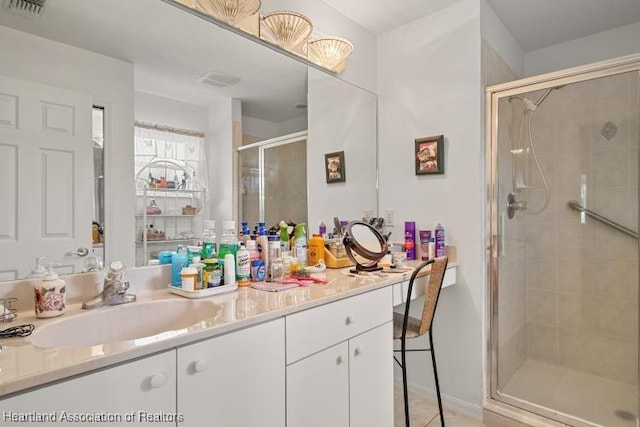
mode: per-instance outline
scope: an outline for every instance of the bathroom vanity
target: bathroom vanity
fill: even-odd
[[[328,284],[297,288],[279,292],[265,292],[247,288],[199,301],[193,299],[194,307],[204,302],[212,306],[210,313],[200,311],[203,318],[187,328],[174,329],[168,324],[165,332],[133,339],[96,345],[55,346],[55,336],[43,347],[34,346],[27,338],[15,338],[5,341],[0,357],[0,407],[5,425],[58,425],[62,422],[83,422],[87,425],[122,425],[141,424],[193,426],[213,425],[228,426],[391,426],[393,422],[392,314],[395,294],[400,296],[409,274],[389,274],[384,277],[351,277],[346,270],[332,270],[327,273]],[[163,307],[162,300],[175,300],[175,305],[185,304],[183,299],[157,288],[138,293],[138,302],[128,305],[127,310],[156,306]],[[29,318],[27,313],[19,313],[21,323],[33,321],[37,327],[91,314],[73,305],[61,320],[42,321]],[[451,264],[445,276],[446,285],[454,284],[456,266]],[[136,330],[135,322],[123,322],[119,328]],[[125,305],[98,310],[123,310]]]

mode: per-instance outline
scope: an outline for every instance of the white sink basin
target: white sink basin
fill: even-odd
[[[134,340],[164,334],[175,336],[177,333],[167,334],[172,331],[179,331],[207,319],[215,318],[220,312],[221,306],[210,301],[202,300],[190,300],[171,299],[145,302],[135,302],[122,305],[104,308],[99,308],[70,317],[57,320],[38,327],[28,339],[35,346],[45,348],[75,346],[90,346],[130,340]]]

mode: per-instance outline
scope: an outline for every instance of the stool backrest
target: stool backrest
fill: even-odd
[[[410,299],[415,281],[420,271],[430,265],[429,278],[427,286],[424,306],[418,332],[418,336],[423,335],[431,329],[432,324],[442,284],[448,261],[448,257],[444,256],[423,263],[415,269],[410,279],[407,293],[403,327],[403,336],[406,336],[406,332],[408,323],[410,304]]]

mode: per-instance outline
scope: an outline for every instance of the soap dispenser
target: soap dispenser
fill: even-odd
[[[47,275],[47,271],[44,265],[46,258],[44,257],[37,257],[36,260],[36,265],[31,271],[28,277],[29,278],[31,279],[36,278],[41,278]]]
[[[35,286],[34,292],[35,302],[35,313],[37,318],[48,318],[60,316],[65,313],[66,307],[65,299],[66,283],[58,277],[53,268],[55,264],[49,262],[46,275]]]

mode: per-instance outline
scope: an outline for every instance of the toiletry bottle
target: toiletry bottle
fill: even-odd
[[[172,285],[176,287],[181,287],[182,282],[181,277],[181,273],[182,269],[188,266],[188,262],[186,250],[182,245],[178,245],[177,252],[172,255],[171,266],[172,264]]]
[[[320,222],[319,227],[319,234],[324,238],[322,239],[326,239],[327,235],[326,225],[324,222]]]
[[[240,242],[245,244],[245,248],[246,246],[247,241],[251,240],[251,235],[247,221],[242,221],[241,224],[241,231],[239,236],[240,238]]]
[[[431,235],[428,245],[427,260],[431,260],[435,258],[435,236]]]
[[[236,238],[235,221],[223,221],[223,230],[218,250],[218,259],[226,261],[226,255],[231,254],[234,258],[234,275],[235,273],[235,258],[238,248],[238,243]],[[227,275],[225,270],[227,266],[225,261],[223,264],[223,271],[222,280],[224,281],[223,285],[228,284],[226,283]],[[233,281],[235,284],[235,277]]]
[[[409,222],[405,222],[405,243],[404,248],[406,252],[407,256],[407,260],[416,260],[415,241],[415,222],[411,221]]]
[[[200,256],[194,256],[192,261],[194,262],[188,266],[196,269],[197,273],[196,283],[194,289],[196,290],[200,290],[207,286],[203,284],[203,273],[204,263],[201,262]]]
[[[47,318],[56,317],[64,314],[66,307],[65,299],[66,287],[66,283],[60,279],[53,269],[54,264],[49,264],[46,275],[37,283],[34,289],[35,313],[37,318]]]
[[[419,230],[420,245],[421,259],[426,262],[429,258],[428,257],[428,247],[430,239],[432,233],[431,230]]]
[[[267,232],[265,227],[264,222],[260,222],[258,226],[258,234],[256,240],[256,246],[260,259],[265,263],[265,269],[268,262],[268,241]]]
[[[250,253],[246,248],[244,244],[240,243],[240,247],[239,248],[236,256],[237,278],[239,286],[247,286],[250,284],[251,262]]]
[[[272,263],[276,260],[281,258],[280,244],[281,244],[279,236],[275,234],[270,234],[268,237],[268,262],[266,266],[267,276],[266,280],[271,282],[272,278]]]
[[[294,234],[295,238],[295,255],[297,258],[300,269],[304,269],[307,265],[307,238],[306,234],[305,223],[300,223],[295,226]]]
[[[230,253],[227,253],[224,258],[224,285],[232,285],[236,283],[235,259],[234,255]]]
[[[203,244],[201,251],[201,259],[210,259],[214,257],[216,253],[216,243],[215,220],[204,220],[203,223],[204,227],[202,239]]]
[[[316,233],[311,238],[308,243],[308,262],[310,266],[314,266],[321,260],[325,260],[324,253],[324,240],[321,235]]]
[[[250,256],[250,262],[252,262],[257,259],[259,259],[259,254],[256,247],[256,241],[254,240],[248,240],[245,246]]]
[[[196,268],[191,266],[185,267],[181,270],[180,276],[181,274],[181,289],[188,291],[193,291],[197,290],[197,280],[198,272]]]
[[[280,231],[280,248],[281,252],[289,251],[290,249],[290,243],[288,231],[287,232],[288,226],[286,222],[282,221],[279,223]]]
[[[445,236],[445,231],[443,226],[439,222],[434,231],[435,239],[435,257],[441,257],[446,255]]]

